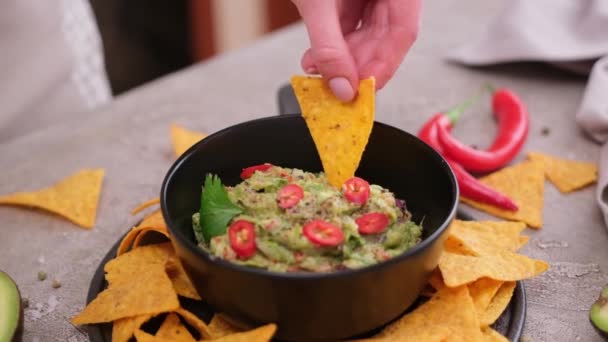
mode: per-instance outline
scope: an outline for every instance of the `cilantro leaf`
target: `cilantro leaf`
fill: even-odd
[[[212,238],[226,233],[228,222],[235,216],[243,212],[243,209],[236,205],[229,199],[228,194],[218,176],[208,174],[205,179],[203,190],[201,196],[200,219],[200,226],[206,242],[209,243]]]

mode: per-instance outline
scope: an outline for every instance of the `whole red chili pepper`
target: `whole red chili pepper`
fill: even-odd
[[[452,169],[456,177],[459,187],[461,196],[484,203],[490,204],[503,209],[515,211],[518,210],[517,205],[509,198],[501,193],[489,188],[471,175],[460,165],[449,158],[444,156],[444,158],[448,163]],[[418,133],[418,137],[432,147],[438,152],[443,155],[442,148],[438,140],[438,130],[440,126],[449,132],[458,118],[465,106],[460,106],[445,113],[437,113],[424,125]]]
[[[467,170],[474,172],[486,172],[495,170],[503,166],[512,160],[521,149],[527,137],[529,125],[529,114],[521,100],[512,92],[508,90],[502,89],[494,92],[493,96],[492,105],[493,111],[499,126],[498,133],[492,145],[487,151],[474,149],[464,144],[451,135],[448,127],[444,125],[438,126],[438,138],[446,156],[459,163]]]

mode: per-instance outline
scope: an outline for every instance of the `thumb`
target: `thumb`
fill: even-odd
[[[345,102],[350,101],[355,97],[357,86],[359,82],[355,61],[349,50],[342,34],[336,1],[324,0],[294,0],[302,17],[308,33],[311,46],[309,52],[316,69],[327,81],[330,88],[336,97]]]

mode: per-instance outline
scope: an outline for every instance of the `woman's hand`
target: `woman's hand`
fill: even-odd
[[[309,35],[311,48],[304,53],[301,64],[304,71],[311,74],[319,73],[326,79],[334,94],[343,101],[349,101],[354,98],[359,80],[373,76],[376,80],[376,88],[380,89],[390,80],[417,37],[421,6],[421,0],[292,0],[301,14]]]

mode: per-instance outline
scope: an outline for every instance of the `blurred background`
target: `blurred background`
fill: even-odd
[[[290,0],[162,0],[90,0],[103,41],[106,67],[113,93],[117,95],[142,84],[195,63],[249,44],[264,35],[300,20],[297,10]]]

